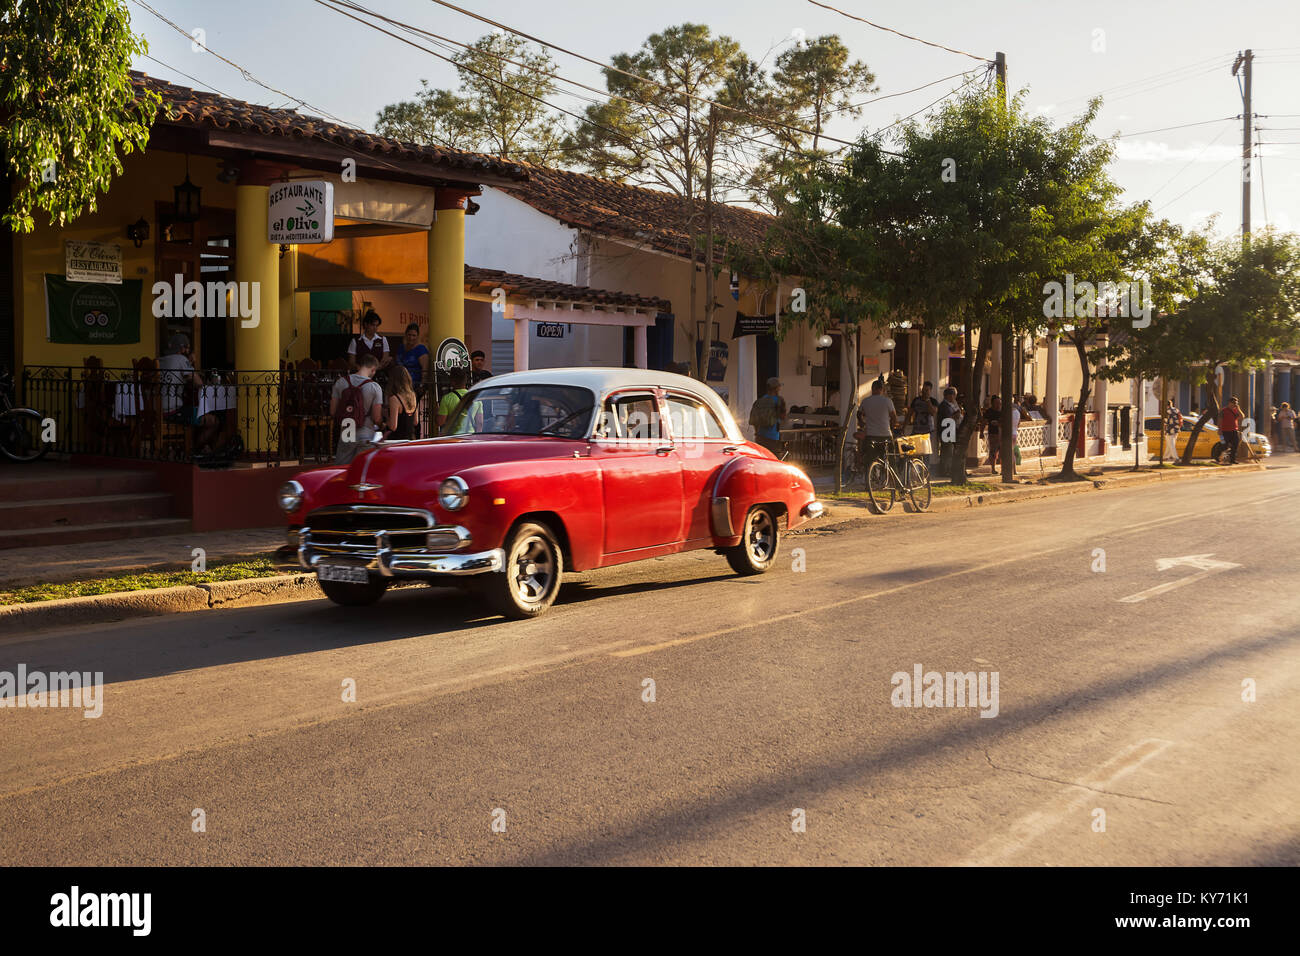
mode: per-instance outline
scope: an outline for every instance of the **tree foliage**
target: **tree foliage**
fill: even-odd
[[[548,53],[517,36],[505,32],[486,34],[453,57],[460,85],[457,90],[434,88],[424,79],[415,99],[385,106],[378,115],[376,130],[382,135],[411,142],[484,153],[509,160],[521,160],[542,165],[553,165],[560,157],[565,128],[545,101],[556,89],[555,65]]]
[[[120,155],[144,149],[161,100],[156,94],[133,87],[129,74],[132,57],[147,51],[145,39],[131,32],[128,12],[119,0],[0,0],[0,143],[5,171],[14,188],[13,200],[1,219],[17,232],[32,232],[38,208],[48,214],[51,225],[62,225],[97,206],[97,198],[123,170]]]

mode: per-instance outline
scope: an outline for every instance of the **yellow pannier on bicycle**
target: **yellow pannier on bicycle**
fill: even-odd
[[[906,456],[917,457],[931,454],[931,436],[927,433],[901,436],[897,439],[899,453]]]

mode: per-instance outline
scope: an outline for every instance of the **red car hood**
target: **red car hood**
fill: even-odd
[[[370,503],[388,502],[409,506],[433,499],[441,482],[449,477],[482,465],[524,460],[573,459],[574,451],[586,448],[587,442],[540,436],[484,435],[461,437],[443,437],[383,445],[359,453],[346,469],[323,484],[311,504],[312,508],[325,504],[359,501]]]

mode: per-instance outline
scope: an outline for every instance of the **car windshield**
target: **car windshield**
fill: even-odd
[[[467,393],[449,419],[443,435],[495,434],[546,435],[567,438],[583,438],[587,433],[595,403],[593,393],[586,388],[543,384],[538,383],[509,386],[487,386]]]

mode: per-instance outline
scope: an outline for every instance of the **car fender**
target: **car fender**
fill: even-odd
[[[715,547],[731,547],[740,543],[741,530],[746,516],[753,504],[770,503],[783,507],[787,529],[794,529],[820,514],[822,509],[816,498],[811,479],[800,469],[785,462],[740,454],[720,470],[713,485],[710,513],[711,526]]]

